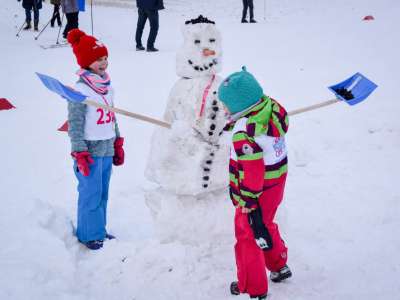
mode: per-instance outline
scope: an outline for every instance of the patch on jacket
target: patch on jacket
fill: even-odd
[[[249,155],[254,153],[254,152],[253,148],[248,144],[246,143],[242,145],[242,151],[245,155]]]

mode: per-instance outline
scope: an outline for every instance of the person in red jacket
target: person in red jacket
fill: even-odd
[[[246,292],[251,298],[266,299],[268,291],[268,284],[266,268],[271,271],[270,279],[275,282],[279,282],[291,277],[292,273],[287,264],[287,248],[281,236],[277,225],[274,221],[276,212],[283,198],[287,172],[287,151],[285,143],[285,135],[288,129],[288,117],[286,111],[276,100],[264,95],[262,88],[254,77],[244,66],[241,72],[233,73],[221,83],[218,92],[219,99],[223,102],[230,114],[232,122],[228,124],[226,130],[232,130],[231,154],[229,167],[230,177],[230,197],[236,209],[235,218],[235,234],[236,240],[235,251],[238,281],[231,282],[231,293],[235,295]]]

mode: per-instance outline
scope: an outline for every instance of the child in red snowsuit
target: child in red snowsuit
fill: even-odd
[[[235,234],[236,240],[235,251],[238,281],[231,284],[231,294],[248,293],[251,298],[266,299],[268,290],[268,281],[265,268],[272,272],[270,277],[272,281],[279,282],[290,277],[291,272],[287,265],[287,247],[282,239],[277,225],[274,220],[277,209],[283,198],[285,184],[287,172],[287,154],[284,137],[288,129],[288,119],[286,111],[278,102],[264,95],[261,87],[253,76],[243,67],[242,71],[230,75],[219,87],[219,98],[230,112],[232,121],[226,128],[232,131],[231,153],[229,170],[230,174],[230,197],[236,208],[235,219]]]

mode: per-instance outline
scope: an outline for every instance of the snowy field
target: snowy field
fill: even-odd
[[[134,50],[134,34],[137,15],[135,8],[94,6],[94,34],[109,47],[109,70],[116,93],[116,105],[121,108],[158,118],[162,116],[169,92],[177,78],[175,74],[175,54],[182,42],[180,27],[186,19],[197,17],[200,13],[215,20],[223,38],[223,77],[245,65],[259,80],[267,94],[279,100],[289,111],[332,98],[327,86],[338,82],[359,71],[380,86],[365,102],[353,107],[343,103],[291,118],[288,138],[289,156],[289,174],[285,199],[280,211],[281,230],[289,248],[289,264],[295,276],[283,284],[270,284],[269,300],[400,299],[400,192],[398,188],[400,163],[400,103],[398,96],[400,61],[400,2],[396,0],[268,0],[264,19],[264,1],[255,0],[257,24],[240,24],[241,0],[165,1],[166,10],[160,12],[160,29],[156,45],[160,53],[139,53]],[[53,76],[70,85],[76,80],[76,63],[70,47],[44,50],[39,46],[56,42],[58,28],[48,28],[36,42],[34,31],[22,32],[18,39],[15,35],[25,16],[19,1],[2,1],[0,8],[0,98],[6,98],[16,106],[14,110],[0,111],[0,154],[2,158],[0,222],[0,299],[81,300],[99,299],[138,300],[156,299],[163,300],[195,299],[202,300],[248,299],[246,295],[234,297],[229,294],[229,283],[236,278],[233,251],[233,209],[228,198],[187,204],[188,217],[180,215],[161,225],[154,220],[145,200],[145,194],[154,187],[143,175],[154,126],[120,116],[120,129],[126,140],[126,164],[115,169],[111,181],[108,230],[119,238],[105,243],[103,250],[90,253],[73,238],[71,222],[76,220],[76,181],[72,171],[69,140],[66,134],[56,130],[66,119],[67,110],[64,101],[47,91],[33,73],[37,71]],[[40,29],[50,17],[52,7],[46,2],[41,12]],[[81,28],[90,33],[90,11],[80,14]],[[361,21],[365,15],[374,15],[375,21]],[[187,220],[187,226],[177,226],[179,220]]]

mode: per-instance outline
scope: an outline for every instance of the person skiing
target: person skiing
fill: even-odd
[[[42,7],[42,0],[23,0],[22,2],[22,6],[25,10],[26,20],[26,24],[23,30],[28,30],[32,28],[31,23],[32,19],[31,12],[33,9],[34,21],[34,30],[38,32],[39,16],[39,11]],[[22,0],[17,0],[20,1]]]
[[[105,238],[110,239],[115,238],[106,232],[106,220],[109,184],[113,164],[120,167],[124,162],[124,152],[123,148],[124,138],[120,134],[117,122],[113,112],[87,105],[83,103],[76,103],[68,102],[68,132],[71,142],[71,154],[74,161],[74,172],[78,181],[78,213],[76,234],[79,241],[92,250],[96,250],[102,247]],[[71,46],[81,68],[77,73],[79,78],[74,88],[92,100],[104,105],[114,106],[113,97],[114,93],[109,76],[106,72],[108,65],[108,51],[105,45],[92,36],[87,35],[78,29],[74,29],[69,32],[67,39]]]
[[[53,26],[54,28],[54,24],[56,20],[59,27],[61,26],[61,22],[60,11],[61,0],[50,0],[50,2],[53,6],[53,12],[50,24],[52,28]]]
[[[229,167],[230,179],[230,197],[236,209],[235,214],[235,235],[236,239],[235,252],[238,281],[231,282],[231,293],[235,295],[246,292],[251,298],[266,299],[268,291],[268,282],[265,268],[271,271],[270,279],[276,283],[289,278],[292,274],[287,264],[287,248],[281,237],[278,227],[274,220],[277,209],[283,198],[287,172],[287,152],[285,142],[285,135],[288,129],[288,119],[286,111],[276,100],[264,95],[262,88],[254,77],[243,66],[242,71],[232,74],[223,81],[219,87],[218,92],[219,99],[223,102],[231,116],[231,122],[224,128],[232,132],[231,154]]]

